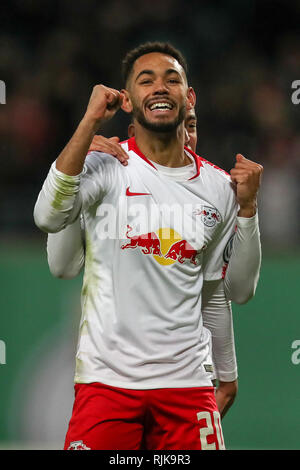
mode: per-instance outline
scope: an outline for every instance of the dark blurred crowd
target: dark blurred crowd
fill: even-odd
[[[0,104],[1,179],[0,198],[1,220],[1,233],[37,234],[32,217],[33,205],[50,165],[70,138],[84,112],[93,86],[99,82],[115,88],[121,88],[120,63],[127,50],[147,40],[169,41],[181,50],[186,57],[189,67],[189,81],[197,93],[198,140],[198,154],[229,171],[238,153],[263,164],[265,169],[260,198],[260,219],[263,239],[275,247],[295,246],[299,241],[299,202],[300,106],[292,103],[292,82],[300,78],[300,37],[299,33],[300,2],[229,0],[224,2],[171,0],[131,1],[114,0],[106,1],[89,0],[74,2],[67,0],[13,0],[2,4],[0,39],[0,79],[6,83],[6,104]],[[100,132],[107,136],[117,135],[122,139],[126,138],[128,117],[122,111]]]

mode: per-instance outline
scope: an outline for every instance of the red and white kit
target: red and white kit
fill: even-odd
[[[202,313],[202,290],[204,281],[222,280],[228,262],[227,251],[236,228],[238,207],[229,175],[185,148],[192,164],[182,168],[164,168],[150,161],[138,150],[134,137],[121,144],[130,156],[128,165],[124,167],[112,156],[92,151],[86,159],[83,171],[79,176],[68,176],[58,171],[53,162],[35,207],[35,220],[42,229],[49,232],[59,232],[82,218],[84,226],[85,262],[82,296],[82,314],[76,358],[75,382],[85,386],[76,385],[76,397],[69,431],[72,435],[66,445],[83,439],[73,429],[81,429],[88,443],[86,447],[107,448],[139,448],[141,441],[129,444],[121,439],[111,426],[120,415],[120,436],[126,436],[126,422],[136,419],[144,428],[154,430],[146,439],[148,448],[157,446],[155,419],[163,420],[167,435],[169,415],[170,430],[185,420],[182,430],[193,424],[198,441],[190,437],[184,442],[185,432],[178,431],[181,437],[167,448],[179,449],[198,448],[211,444],[211,448],[222,448],[224,444],[211,381],[214,376],[210,332],[204,325]],[[228,342],[228,357],[223,357],[225,380],[235,380],[237,375],[230,307],[227,328],[233,341]],[[96,436],[89,439],[88,428],[97,430],[97,422],[102,423],[108,434],[112,439],[109,443]],[[177,413],[180,402],[179,395],[192,414]],[[126,415],[128,401],[133,404],[133,414]],[[94,405],[99,398],[102,404],[100,416]],[[145,412],[146,402],[153,413]],[[222,380],[222,370],[214,374]],[[79,406],[86,401],[92,408]]]

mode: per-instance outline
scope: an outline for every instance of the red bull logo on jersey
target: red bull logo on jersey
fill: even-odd
[[[197,252],[186,240],[180,240],[180,241],[173,243],[165,256],[166,259],[170,258],[171,259],[176,260],[182,264],[184,261],[189,260],[192,264],[196,265],[197,264],[196,260]]]
[[[194,265],[197,265],[197,250],[179,234],[174,230],[170,228],[161,228],[156,232],[151,232],[139,235],[131,235],[133,229],[128,224],[126,235],[130,242],[121,245],[121,250],[130,249],[135,249],[139,248],[142,253],[146,255],[153,255],[154,259],[160,264],[165,265],[169,265],[178,261],[181,264],[188,262]]]
[[[152,254],[162,256],[160,248],[160,240],[155,232],[150,232],[145,234],[132,236],[130,234],[131,230],[132,232],[132,227],[128,225],[126,235],[130,241],[126,244],[121,246],[121,249],[133,248],[140,247],[142,252],[145,254]]]

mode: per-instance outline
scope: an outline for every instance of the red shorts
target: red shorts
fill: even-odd
[[[220,416],[217,406],[213,387],[159,389],[143,390],[135,390],[113,387],[97,383],[75,384],[75,398],[73,411],[66,437],[64,449],[69,450],[185,450],[217,450],[225,448],[223,439]]]

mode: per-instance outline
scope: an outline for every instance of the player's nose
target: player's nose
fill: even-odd
[[[154,88],[153,93],[160,94],[168,94],[168,88],[163,78],[157,78],[154,83]]]

